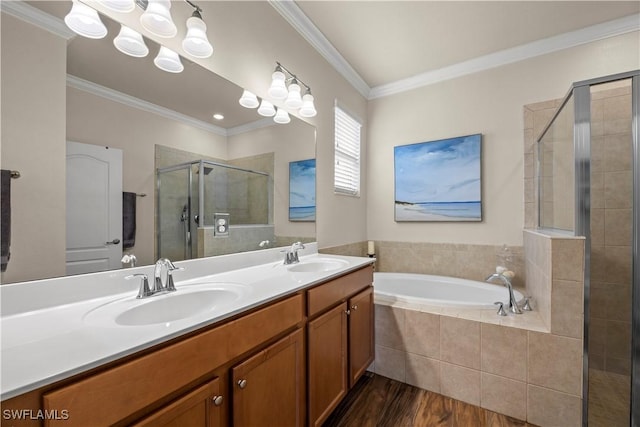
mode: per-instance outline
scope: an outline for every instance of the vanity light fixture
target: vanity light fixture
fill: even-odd
[[[303,102],[302,106],[299,111],[300,116],[303,117],[308,118],[316,116],[317,112],[314,105],[314,98],[309,88],[306,92],[302,98],[302,102]]]
[[[102,5],[111,10],[122,13],[127,13],[133,11],[135,8],[135,0],[97,0],[98,3]]]
[[[276,114],[276,110],[273,104],[267,100],[263,99],[261,102],[260,106],[257,111],[260,115],[267,117],[272,117]]]
[[[188,0],[185,0],[195,9],[191,17],[187,20],[186,24],[188,29],[182,44],[183,49],[190,55],[196,58],[207,58],[211,56],[213,52],[213,48],[206,35],[207,27],[201,16],[202,9]]]
[[[170,11],[171,5],[171,0],[148,0],[147,8],[140,17],[140,23],[146,30],[159,37],[168,38],[174,37],[177,33],[177,28],[172,19]]]
[[[274,117],[274,122],[278,123],[279,124],[288,124],[291,120],[289,115],[287,111],[282,108],[276,108],[276,113]]]
[[[174,51],[164,46],[161,46],[158,54],[154,60],[154,64],[160,69],[167,72],[174,73],[179,73],[183,71],[184,67],[180,60],[179,55]]]
[[[73,0],[71,11],[65,16],[64,21],[69,28],[78,34],[85,37],[95,39],[100,39],[105,37],[107,33],[107,29],[100,19],[96,10],[77,0]]]
[[[244,90],[242,95],[240,99],[239,100],[240,105],[241,105],[246,108],[254,108],[258,107],[259,103],[257,96],[251,92],[247,90]]]
[[[121,25],[121,29],[118,35],[114,38],[113,43],[118,50],[123,53],[133,57],[143,57],[148,56],[149,50],[145,43],[141,34],[134,30],[124,25]]]
[[[272,75],[272,80],[270,88],[268,90],[268,95],[272,98],[278,100],[283,100],[287,98],[288,92],[286,86],[286,76],[283,71],[283,69],[278,62],[275,70]]]
[[[292,109],[296,109],[301,108],[303,104],[300,93],[301,91],[300,85],[298,84],[298,80],[294,77],[288,87],[288,94],[286,99],[284,103],[286,107]]]

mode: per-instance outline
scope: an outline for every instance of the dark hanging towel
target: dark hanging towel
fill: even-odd
[[[123,192],[123,222],[122,220],[123,228],[123,249],[131,248],[135,245],[136,223],[136,193],[130,192]]]
[[[0,252],[0,268],[1,272],[5,272],[10,258],[11,222],[11,170],[1,170],[0,173]]]

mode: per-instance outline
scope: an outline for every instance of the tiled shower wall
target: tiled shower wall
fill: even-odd
[[[626,375],[630,374],[631,313],[631,269],[632,197],[631,90],[630,85],[611,89],[593,91],[591,107],[591,133],[592,137],[591,158],[591,259],[590,347],[589,352],[590,367]],[[525,228],[535,228],[538,221],[536,194],[535,165],[537,161],[536,140],[560,104],[560,99],[524,106],[525,196]]]

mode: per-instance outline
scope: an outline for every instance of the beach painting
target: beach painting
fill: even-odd
[[[304,222],[313,222],[316,218],[316,159],[306,159],[308,160],[295,161],[289,163],[289,221]]]
[[[394,147],[395,203],[395,222],[426,221],[482,221],[481,184],[481,150],[482,134],[477,134],[447,139]]]

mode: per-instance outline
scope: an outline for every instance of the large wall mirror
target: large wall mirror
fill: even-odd
[[[279,125],[238,104],[243,89],[183,57],[184,72],[175,74],[160,70],[152,63],[160,46],[145,37],[149,52],[146,58],[132,58],[116,50],[112,42],[121,26],[106,16],[101,16],[109,35],[99,40],[57,33],[5,8],[4,3],[17,3],[29,13],[64,28],[63,18],[71,8],[71,1],[42,1],[38,2],[2,2],[2,122],[1,169],[19,172],[21,177],[11,180],[11,233],[10,258],[2,277],[2,284],[127,267],[121,261],[123,255],[134,254],[140,265],[152,264],[160,255],[176,260],[290,245],[293,241],[315,242],[315,222],[310,218],[291,217],[290,208],[300,194],[290,194],[290,165],[315,158],[315,128],[292,116],[291,124]],[[124,203],[114,215],[106,212],[112,204],[105,196],[114,176],[121,181],[119,189],[112,196]],[[219,218],[229,221],[228,233],[216,233]],[[108,264],[101,252],[113,250],[117,262]],[[132,203],[135,207],[135,236],[131,235],[131,221]],[[108,226],[110,214],[121,221]],[[112,169],[104,155],[120,165]],[[213,114],[224,114],[224,120],[214,120]],[[127,235],[122,235],[122,218]],[[77,159],[90,158],[89,164]]]

